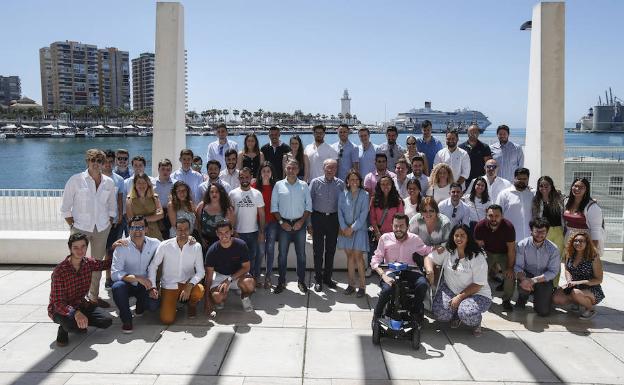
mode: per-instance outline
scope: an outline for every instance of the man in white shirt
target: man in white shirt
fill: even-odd
[[[200,184],[198,188],[200,197],[199,201],[201,201],[204,195],[208,189],[211,184],[220,184],[228,194],[232,189],[230,185],[226,182],[220,178],[220,165],[217,160],[212,160],[207,163],[207,171],[208,179]]]
[[[212,142],[208,145],[206,161],[214,160],[218,161],[222,168],[225,166],[225,154],[228,150],[232,149],[238,151],[237,143],[227,138],[228,134],[226,125],[222,123],[216,127],[216,134],[219,140]]]
[[[404,157],[396,161],[395,168],[396,177],[394,181],[398,192],[402,200],[409,195],[407,191],[407,185],[409,166],[407,161]]]
[[[188,301],[188,318],[194,318],[197,313],[196,305],[203,298],[205,290],[201,282],[205,275],[205,271],[202,256],[202,250],[199,242],[190,244],[190,222],[185,218],[179,218],[176,222],[176,237],[164,241],[160,244],[148,269],[149,282],[156,282],[156,273],[159,266],[163,265],[162,274],[160,283],[161,291],[160,295],[161,299],[160,319],[162,323],[168,325],[174,323],[176,316],[176,306],[178,301],[185,303]],[[154,286],[149,294],[154,298],[158,298],[158,292]]]
[[[251,266],[250,273],[256,281],[259,279],[262,262],[262,256],[259,255],[258,250],[259,242],[264,242],[264,229],[265,225],[264,204],[262,193],[259,190],[250,188],[252,178],[251,171],[248,167],[243,167],[239,174],[240,187],[233,189],[229,194],[230,199],[234,207],[236,219],[236,229],[237,237],[244,240],[249,250],[249,258]]]
[[[503,211],[504,217],[510,221],[514,226],[516,237],[516,242],[528,237],[532,234],[528,225],[532,218],[532,202],[534,194],[528,186],[529,176],[529,170],[525,168],[517,168],[515,172],[513,185],[499,194],[496,203],[502,207]]]
[[[451,130],[446,133],[446,141],[447,147],[439,150],[434,159],[434,166],[440,163],[445,163],[451,167],[455,181],[463,187],[466,180],[469,177],[471,166],[469,154],[464,150],[458,147],[458,132],[455,130]]]
[[[226,168],[220,172],[219,177],[220,180],[225,181],[229,185],[231,189],[235,189],[240,187],[239,176],[239,170],[235,167],[237,166],[238,154],[235,150],[231,149],[226,152],[225,156],[225,160]],[[253,174],[251,178],[255,177]]]
[[[317,125],[313,127],[314,142],[306,146],[304,153],[308,156],[310,169],[309,172],[309,180],[308,182],[320,176],[324,176],[323,163],[326,159],[338,159],[338,152],[328,144],[324,142],[324,140],[326,129],[324,125]]]
[[[85,158],[87,165],[87,170],[72,176],[66,183],[62,199],[61,212],[65,220],[70,227],[71,235],[79,232],[84,233],[87,237],[91,246],[91,254],[94,259],[103,260],[106,254],[106,243],[111,225],[117,214],[117,191],[114,181],[102,173],[101,169],[106,159],[105,153],[98,149],[91,149],[86,152]],[[89,299],[94,302],[100,307],[105,308],[111,306],[99,297],[99,285],[102,271],[93,272],[89,295]]]
[[[458,224],[464,224],[469,226],[470,222],[470,208],[466,203],[461,200],[462,194],[462,186],[457,183],[452,183],[450,186],[450,197],[440,202],[439,207],[440,213],[448,217],[451,222],[452,227]]]
[[[202,197],[199,187],[204,181],[202,174],[192,169],[192,165],[194,154],[190,148],[181,150],[179,159],[181,163],[181,168],[175,171],[172,176],[176,181],[182,181],[190,187],[192,195],[191,198],[196,205],[201,201]]]

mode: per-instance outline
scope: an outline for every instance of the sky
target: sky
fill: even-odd
[[[373,123],[393,118],[397,113],[424,106],[424,101],[431,101],[434,109],[449,111],[465,107],[482,111],[496,125],[505,123],[512,127],[524,127],[526,119],[530,34],[519,30],[520,25],[531,18],[535,0],[442,0],[438,1],[304,0],[182,0],[185,12],[185,44],[188,51],[188,75],[189,109],[197,111],[218,108],[292,112],[297,109],[312,113],[333,114],[340,112],[340,98],[345,88],[350,91],[352,113],[364,122]],[[19,75],[22,83],[22,94],[41,102],[41,94],[38,49],[53,42],[70,40],[128,51],[133,59],[143,52],[154,52],[156,2],[145,0],[72,1],[68,0],[43,1],[22,0],[0,2],[4,35],[0,75]],[[578,120],[609,86],[616,95],[624,95],[624,87],[621,18],[624,13],[624,1],[616,0],[566,1],[566,47],[565,120],[567,126]]]

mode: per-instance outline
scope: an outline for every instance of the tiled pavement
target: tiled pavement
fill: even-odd
[[[286,291],[278,296],[261,290],[253,296],[254,313],[243,313],[238,298],[231,297],[225,307],[212,320],[202,315],[188,320],[184,311],[180,312],[174,326],[160,326],[156,313],[135,320],[135,332],[130,335],[121,334],[119,319],[107,330],[90,329],[86,335],[70,335],[70,344],[64,348],[55,347],[56,326],[48,319],[46,311],[51,267],[0,266],[0,384],[167,384],[273,384],[340,385],[538,383],[624,383],[624,269],[619,252],[612,252],[605,257],[604,291],[607,297],[598,308],[599,314],[592,321],[581,321],[573,314],[560,309],[546,319],[538,317],[530,310],[508,314],[501,311],[499,297],[484,318],[484,335],[475,339],[467,328],[450,330],[447,325],[431,322],[424,327],[421,350],[413,351],[408,341],[383,340],[381,347],[372,344],[370,327],[371,313],[378,291],[374,281],[369,281],[366,298],[359,299],[343,295],[344,283],[337,291],[325,289],[323,293],[299,294],[296,283],[290,282]],[[345,283],[345,273],[339,271],[334,278]],[[103,297],[109,294],[102,288]]]

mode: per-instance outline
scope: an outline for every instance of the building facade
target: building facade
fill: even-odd
[[[140,110],[152,108],[154,101],[154,82],[155,60],[155,53],[143,53],[137,58],[132,59],[132,92],[133,96],[132,103],[134,110]]]
[[[40,62],[42,97],[42,104],[46,113],[57,111],[80,110],[86,107],[116,109],[130,109],[130,93],[128,52],[119,51],[115,48],[107,48],[98,50],[97,46],[69,41],[52,43],[49,47],[40,48]]]
[[[0,76],[0,105],[8,106],[12,100],[19,100],[21,97],[21,87],[20,78],[17,76]]]

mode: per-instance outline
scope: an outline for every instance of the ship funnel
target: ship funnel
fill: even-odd
[[[431,107],[431,102],[429,101],[425,101],[425,109],[429,109],[430,111]]]

